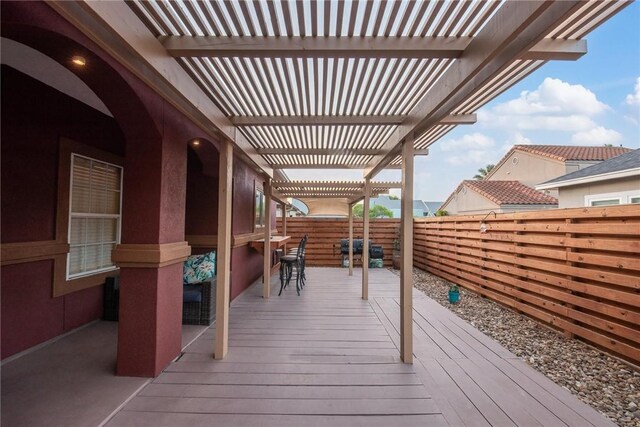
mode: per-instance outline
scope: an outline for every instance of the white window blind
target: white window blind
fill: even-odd
[[[70,251],[67,266],[67,278],[70,279],[116,268],[111,259],[111,252],[120,239],[122,168],[117,166],[75,154],[73,154],[71,165],[69,236]]]

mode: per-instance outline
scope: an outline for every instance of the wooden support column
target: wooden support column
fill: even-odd
[[[349,269],[349,276],[353,276],[353,205],[349,203],[349,212],[348,216],[349,226],[349,251],[348,255]]]
[[[412,330],[413,322],[412,318],[413,260],[413,185],[414,155],[413,138],[409,137],[402,144],[402,183],[401,206],[401,272],[400,295],[400,330],[401,358],[404,363],[413,363],[413,339]]]
[[[371,186],[370,179],[365,179],[363,215],[363,242],[362,265],[362,300],[368,300],[368,275],[369,253],[369,215],[370,193]]]
[[[271,212],[270,208],[271,202],[271,181],[268,176],[264,184],[264,195],[265,199],[264,210],[264,245],[263,258],[264,262],[263,267],[264,267],[263,274],[263,298],[268,299],[270,296],[270,286],[271,266],[272,256],[270,238],[271,240]]]
[[[287,207],[286,203],[282,203],[282,211],[283,215],[282,224],[282,236],[287,236]],[[286,256],[287,251],[287,247],[286,242],[283,247],[283,252]]]
[[[232,206],[233,146],[230,141],[223,140],[220,145],[219,168],[218,224],[217,269],[216,304],[216,321],[214,359],[223,359],[228,351],[228,325],[230,290],[232,228],[231,224]]]

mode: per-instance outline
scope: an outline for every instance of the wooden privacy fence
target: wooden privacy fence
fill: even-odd
[[[545,323],[614,353],[636,363],[640,362],[640,206],[629,205],[601,208],[560,209],[509,214],[444,217],[416,219],[414,223],[414,262],[416,266],[515,309]],[[486,224],[486,233],[479,232],[483,219]]]
[[[308,234],[309,238],[306,249],[306,263],[310,266],[322,266],[339,267],[341,262],[340,251],[340,240],[349,238],[348,220],[344,218],[322,218],[300,217],[287,218],[287,235],[292,236],[292,243],[296,245],[304,235]],[[392,266],[392,255],[393,243],[400,223],[399,219],[371,219],[370,224],[370,239],[373,245],[379,245],[383,247],[384,253],[384,266]],[[363,219],[354,219],[354,238],[363,238]],[[282,232],[282,218],[277,218],[277,229]]]

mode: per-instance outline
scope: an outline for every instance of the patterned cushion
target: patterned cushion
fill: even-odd
[[[215,271],[216,255],[214,251],[200,255],[193,255],[188,257],[183,266],[183,284],[201,283],[210,279],[215,275]]]

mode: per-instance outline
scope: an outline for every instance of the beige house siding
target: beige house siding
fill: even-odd
[[[633,177],[625,178],[603,182],[597,182],[567,187],[560,187],[559,208],[581,207],[585,206],[585,196],[592,195],[618,193],[632,191],[637,191],[640,195],[640,179],[637,175]]]
[[[565,174],[571,173],[585,168],[596,164],[600,163],[600,161],[567,161],[566,164],[566,170]],[[554,178],[549,178],[552,179]]]
[[[446,210],[449,215],[462,215],[482,213],[493,211],[500,213],[500,206],[465,186],[463,186],[451,200],[440,208]]]
[[[547,158],[516,150],[490,175],[489,180],[493,181],[504,180],[515,180],[532,188],[536,185],[560,176],[566,174],[566,168],[564,162]]]

